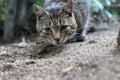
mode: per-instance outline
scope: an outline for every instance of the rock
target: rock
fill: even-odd
[[[25,42],[20,42],[17,46],[21,48],[23,48],[27,46],[28,44]]]

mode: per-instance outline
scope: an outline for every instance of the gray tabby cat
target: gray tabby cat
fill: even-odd
[[[83,41],[85,38],[86,33],[88,29],[88,24],[90,16],[89,13],[89,8],[88,1],[86,0],[45,0],[44,5],[44,7],[42,8],[39,6],[35,4],[33,6],[35,13],[37,17],[37,21],[36,25],[37,31],[40,35],[42,37],[47,41],[54,45],[60,45],[66,42],[76,42]]]

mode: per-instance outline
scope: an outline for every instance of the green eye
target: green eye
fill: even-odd
[[[52,32],[51,28],[45,28],[44,30],[48,32]]]
[[[62,31],[67,29],[67,25],[62,25],[61,27],[61,31]]]

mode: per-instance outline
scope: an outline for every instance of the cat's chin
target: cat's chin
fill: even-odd
[[[53,43],[49,42],[53,45],[56,46],[61,46],[66,42],[60,43]]]
[[[47,42],[55,46],[62,46],[66,41],[67,40],[62,41],[62,39],[60,42],[56,42],[55,40],[50,41],[52,40],[48,39]]]
[[[63,43],[51,43],[55,46],[59,46],[63,45]]]

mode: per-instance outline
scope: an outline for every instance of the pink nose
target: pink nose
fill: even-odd
[[[60,38],[55,38],[55,41],[59,42],[60,40]]]

